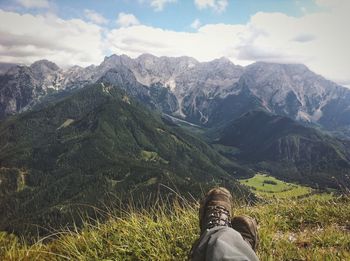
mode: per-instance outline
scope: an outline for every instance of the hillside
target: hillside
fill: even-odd
[[[198,204],[190,204],[181,200],[181,204],[164,207],[155,207],[150,210],[137,211],[133,208],[125,210],[122,215],[109,213],[110,217],[106,223],[90,224],[85,224],[83,231],[55,231],[52,236],[53,241],[45,244],[41,239],[34,245],[23,244],[17,237],[0,232],[0,259],[7,260],[37,259],[42,260],[186,260],[192,244],[199,234],[198,219]],[[350,204],[349,197],[335,197],[325,194],[317,194],[301,199],[294,198],[280,199],[270,199],[262,204],[254,206],[247,206],[241,203],[235,205],[233,210],[234,216],[243,214],[252,216],[258,219],[260,242],[257,254],[263,260],[348,260],[350,256],[350,219]]]
[[[254,167],[259,170],[265,171],[274,176],[287,180],[295,181],[300,183],[322,188],[330,187],[337,188],[349,187],[350,183],[349,177],[350,157],[347,141],[342,141],[321,132],[313,128],[306,127],[286,117],[278,116],[262,111],[252,111],[243,115],[239,118],[211,131],[210,134],[214,140],[214,147],[222,144],[226,150],[222,150],[222,154],[231,159],[238,160]]]
[[[180,192],[186,197],[197,198],[201,191],[216,184],[224,184],[238,195],[247,195],[247,190],[241,187],[233,178],[234,173],[247,172],[247,170],[221,156],[204,143],[179,129],[164,122],[159,115],[153,113],[118,88],[100,83],[75,91],[70,94],[51,101],[46,106],[40,106],[35,110],[12,117],[0,124],[0,181],[0,230],[14,231],[18,233],[48,233],[47,229],[73,225],[72,220],[80,224],[80,212],[87,212],[93,217],[97,215],[93,207],[106,208],[121,204],[133,198],[138,202],[150,203],[161,195],[170,199],[176,197],[171,189]]]

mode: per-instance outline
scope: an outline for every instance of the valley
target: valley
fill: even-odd
[[[254,177],[247,179],[240,179],[241,184],[247,186],[255,193],[259,196],[266,198],[296,198],[309,196],[313,191],[311,188],[295,184],[284,182],[277,179],[268,175],[259,173],[259,174],[254,175]]]
[[[263,244],[258,253],[263,257],[269,257],[268,249],[275,247],[282,258],[314,258],[316,249],[333,254],[332,249],[338,249],[343,257],[348,254],[347,218],[343,226],[340,220],[347,214],[348,190],[350,183],[350,164],[348,108],[350,104],[350,91],[313,73],[305,65],[257,63],[244,67],[235,65],[225,58],[203,63],[188,57],[157,57],[146,54],[134,59],[126,56],[111,55],[98,66],[63,68],[43,59],[28,66],[13,65],[0,75],[1,118],[0,130],[0,227],[4,240],[25,253],[39,251],[54,253],[58,260],[64,255],[66,244],[77,247],[69,258],[78,259],[88,255],[74,236],[81,235],[85,241],[91,234],[101,238],[121,222],[150,222],[150,226],[158,226],[168,231],[170,237],[179,237],[176,256],[165,247],[156,252],[153,246],[136,257],[124,251],[91,253],[93,258],[141,258],[159,254],[170,259],[177,259],[188,250],[183,243],[192,240],[197,233],[193,224],[185,223],[178,232],[193,231],[193,235],[176,234],[172,228],[167,227],[170,220],[164,213],[175,210],[187,217],[196,219],[197,203],[205,191],[214,186],[225,186],[233,193],[237,201],[237,212],[253,215],[261,219]],[[51,244],[26,245],[18,240],[17,235],[31,242],[57,232],[65,231],[72,236],[62,236]],[[316,242],[318,237],[327,237],[326,231],[342,237],[340,245],[327,238],[330,244]],[[291,202],[300,220],[288,220],[290,213],[287,206]],[[20,257],[21,253],[5,248],[0,254]],[[307,215],[314,204],[320,209],[311,221]],[[150,220],[154,211],[163,218],[158,224]],[[273,224],[269,223],[276,211],[282,211]],[[323,229],[313,235],[312,230],[320,224]],[[307,248],[299,247],[307,236]],[[104,249],[104,242],[85,242],[99,245]],[[281,240],[273,246],[271,240],[277,237]],[[323,203],[335,210],[330,214]],[[98,228],[94,229],[91,220],[96,220]],[[323,220],[329,214],[333,223]],[[171,222],[180,222],[175,214]],[[274,228],[270,231],[265,230],[269,224]],[[292,254],[297,247],[298,257]],[[131,201],[134,209],[127,209]],[[282,248],[291,250],[282,254]],[[298,239],[288,240],[287,235]],[[336,232],[339,226],[345,229]],[[149,229],[143,233],[154,233]]]

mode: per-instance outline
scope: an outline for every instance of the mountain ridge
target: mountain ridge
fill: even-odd
[[[350,128],[350,90],[325,79],[321,76],[310,71],[305,65],[297,64],[279,64],[259,62],[244,67],[235,65],[226,58],[221,58],[208,62],[200,62],[190,57],[158,57],[148,54],[144,54],[134,59],[124,55],[115,55],[107,56],[99,66],[92,65],[85,68],[75,66],[65,70],[60,69],[55,65],[47,61],[38,61],[31,67],[13,67],[6,73],[0,76],[0,89],[1,107],[0,114],[2,118],[29,108],[43,97],[50,93],[65,90],[80,88],[88,84],[95,83],[111,70],[122,71],[128,70],[134,74],[127,77],[136,79],[134,90],[140,85],[145,86],[150,100],[153,100],[153,106],[171,115],[185,119],[193,123],[208,126],[212,126],[233,117],[238,118],[241,114],[239,108],[235,108],[231,103],[244,97],[249,110],[259,107],[279,115],[287,116],[298,121],[318,124],[328,130],[335,131]],[[165,102],[160,100],[160,92],[167,97]],[[255,107],[249,107],[251,103],[259,105]]]

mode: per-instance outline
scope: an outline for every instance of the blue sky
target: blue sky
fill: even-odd
[[[63,67],[74,65],[87,66],[91,64],[98,64],[107,56],[113,54],[125,54],[134,58],[144,53],[150,53],[157,56],[190,56],[200,61],[208,61],[225,56],[235,64],[246,65],[259,61],[282,63],[303,63],[315,72],[341,84],[350,86],[350,53],[348,49],[350,45],[350,35],[347,28],[350,23],[350,0],[344,0],[83,0],[0,0],[0,62],[10,62],[28,64],[40,59],[48,59]]]
[[[78,0],[74,1],[70,0],[61,0],[59,1],[48,1],[51,5],[51,10],[56,13],[59,17],[67,19],[77,18],[86,19],[84,12],[87,9],[92,10],[104,16],[108,21],[107,27],[112,28],[116,26],[117,15],[122,12],[134,14],[142,24],[177,31],[193,31],[190,25],[195,19],[199,19],[202,24],[215,24],[219,23],[232,24],[244,24],[248,22],[251,16],[259,12],[280,12],[292,16],[303,16],[305,8],[309,12],[314,12],[320,8],[311,0],[304,0],[300,1],[292,0],[229,0],[226,9],[219,12],[210,7],[199,9],[193,0],[178,0],[173,2],[165,3],[162,10],[155,10],[156,8],[151,5],[152,0]],[[15,10],[21,13],[26,13],[39,14],[43,12],[43,8],[25,8],[18,3],[21,1],[5,0],[0,0],[0,8],[7,10]]]

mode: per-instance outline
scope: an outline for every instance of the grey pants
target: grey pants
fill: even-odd
[[[217,261],[221,260],[230,261],[257,261],[259,260],[255,253],[252,249],[250,245],[243,239],[240,233],[233,229],[229,227],[223,226],[218,226],[211,229],[206,230],[195,244],[192,250],[192,261]]]

